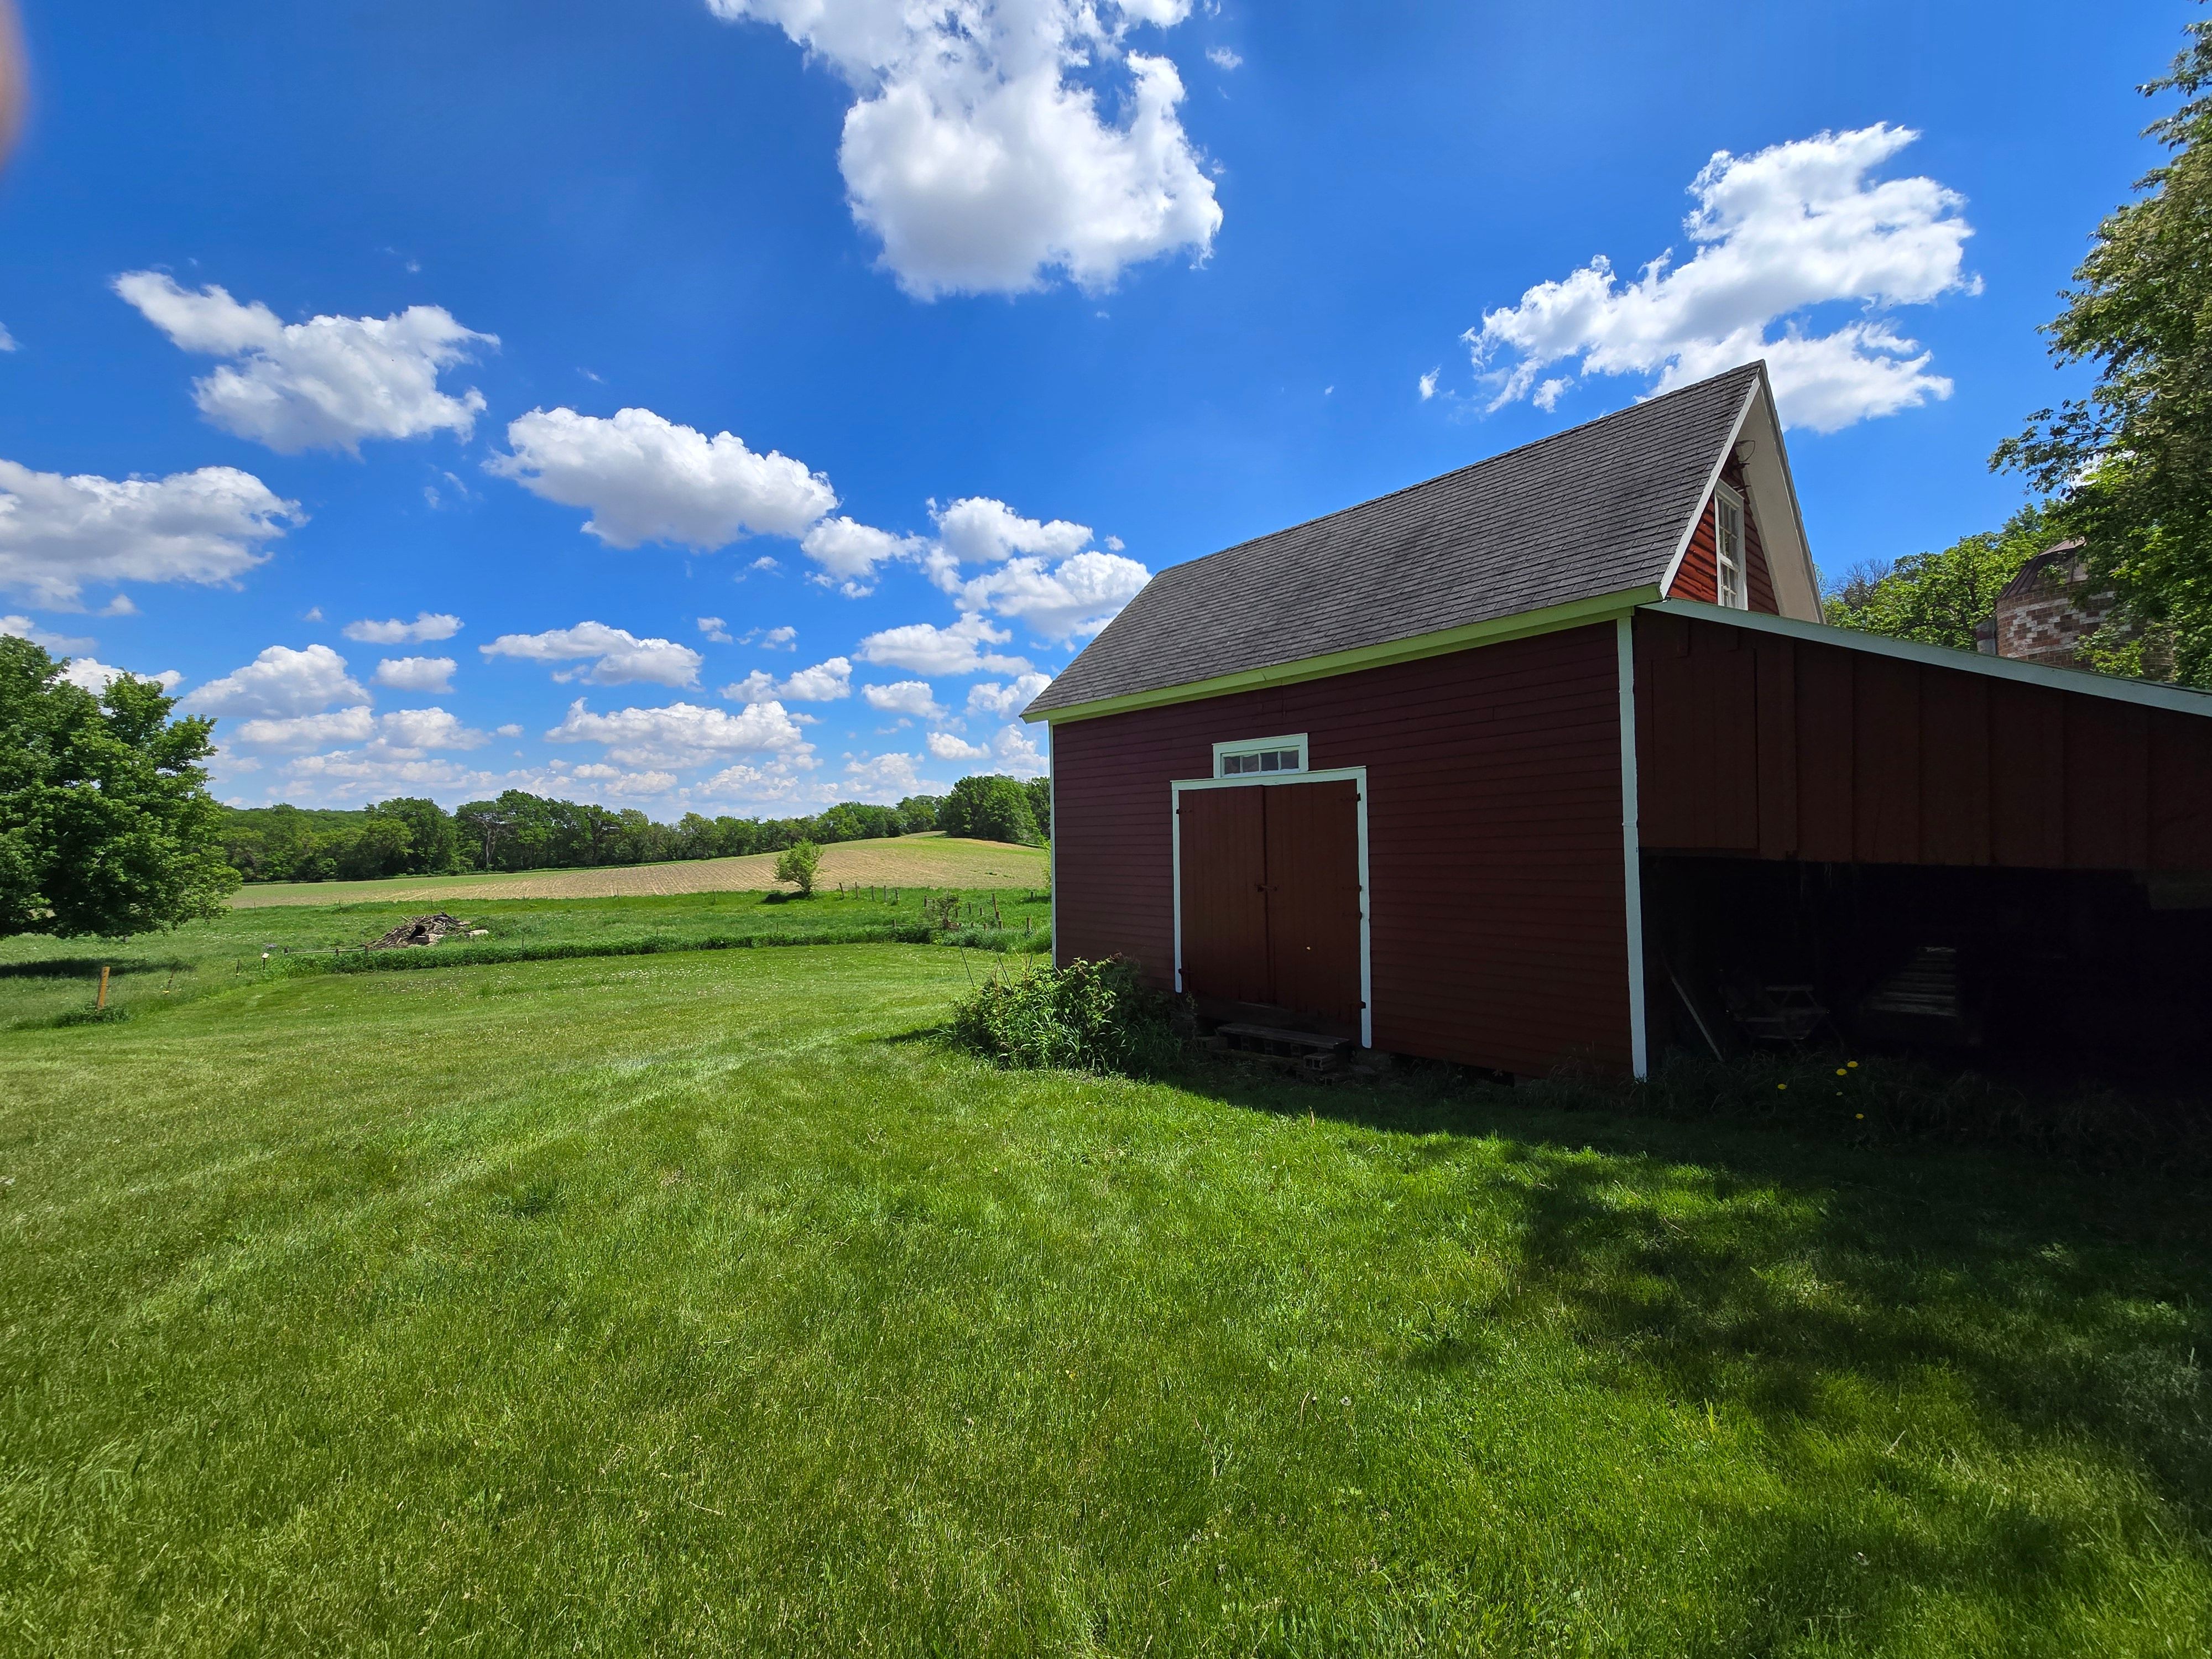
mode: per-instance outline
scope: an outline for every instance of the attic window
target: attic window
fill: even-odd
[[[1743,500],[1735,490],[1723,484],[1716,490],[1716,557],[1717,603],[1725,608],[1748,609]]]
[[[1306,769],[1306,736],[1297,735],[1214,744],[1216,775],[1222,778],[1302,772]]]

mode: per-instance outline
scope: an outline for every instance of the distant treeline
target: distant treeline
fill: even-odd
[[[910,796],[893,806],[841,802],[816,817],[766,820],[687,813],[677,824],[659,823],[637,809],[618,810],[512,791],[448,811],[427,798],[398,798],[353,811],[284,805],[225,809],[224,842],[228,860],[250,883],[372,879],[394,876],[596,867],[779,852],[802,841],[822,844],[940,830],[954,836],[1032,843],[1050,834],[1050,791],[1048,782],[981,775],[961,780],[946,796]]]

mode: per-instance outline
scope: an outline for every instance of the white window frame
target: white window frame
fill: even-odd
[[[1299,733],[1276,737],[1215,743],[1212,746],[1212,775],[1214,780],[1230,781],[1308,775],[1309,754],[1307,733]],[[1224,760],[1231,756],[1294,749],[1297,754],[1296,767],[1268,773],[1224,775]]]
[[[1714,530],[1717,602],[1723,608],[1748,611],[1748,512],[1744,495],[1723,483],[1716,487],[1714,502]],[[1723,507],[1733,509],[1736,521],[1733,594],[1729,588],[1729,566],[1723,556]]]
[[[1360,1047],[1373,1048],[1371,915],[1368,822],[1368,773],[1364,765],[1314,772],[1261,774],[1171,781],[1170,799],[1174,969],[1174,987],[1178,994],[1184,991],[1183,969],[1180,811],[1184,793],[1201,790],[1349,781],[1356,784],[1357,868],[1359,893],[1359,945]],[[1216,772],[1223,749],[1236,752],[1269,746],[1285,747],[1294,739],[1280,738],[1261,744],[1216,744]],[[1304,736],[1297,738],[1304,759]]]

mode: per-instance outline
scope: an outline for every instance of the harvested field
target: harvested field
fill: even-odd
[[[234,908],[387,901],[437,902],[468,899],[605,898],[773,890],[774,854],[743,857],[607,868],[398,878],[382,881],[257,884],[246,887],[231,901]],[[1043,849],[931,835],[843,843],[825,847],[817,884],[833,889],[839,884],[969,889],[1036,889],[1047,881],[1047,861]]]

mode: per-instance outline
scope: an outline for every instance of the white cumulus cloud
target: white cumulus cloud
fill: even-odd
[[[561,724],[544,734],[555,743],[594,743],[605,745],[610,760],[629,766],[688,766],[734,755],[806,756],[812,752],[799,726],[778,702],[750,705],[738,714],[681,702],[658,708],[630,708],[604,714],[591,713],[580,699],[571,705]]]
[[[1041,673],[1024,673],[1008,684],[988,682],[970,687],[966,701],[969,714],[1001,721],[1012,720],[1050,684],[1050,677]]]
[[[1097,631],[1144,587],[1151,574],[1144,565],[1122,555],[1090,550],[1066,558],[1053,567],[1042,558],[1016,557],[997,568],[961,583],[954,592],[961,607],[972,611],[988,610],[1024,621],[1041,636],[1058,641]]]
[[[1030,292],[1060,272],[1089,291],[1109,288],[1125,267],[1182,248],[1204,258],[1223,219],[1212,184],[1176,114],[1185,88],[1170,59],[1125,49],[1130,26],[1174,27],[1189,15],[1189,0],[969,0],[924,6],[905,0],[708,0],[717,16],[770,23],[836,70],[858,95],[845,118],[839,159],[854,219],[882,241],[884,262],[907,293],[926,299],[955,292]],[[1099,82],[1109,83],[1110,106],[1102,113]]]
[[[264,716],[248,719],[224,734],[226,741],[258,749],[278,750],[304,750],[338,744],[364,743],[375,733],[375,722],[371,709],[364,704],[325,713],[284,716]]]
[[[1017,776],[1030,777],[1042,775],[1048,770],[1048,760],[1031,733],[1021,725],[1009,724],[1000,730],[994,741],[994,747],[1002,769]]]
[[[89,653],[96,647],[97,641],[91,638],[61,635],[42,628],[27,615],[0,616],[0,634],[26,639],[56,655],[72,656]]]
[[[919,557],[928,545],[922,538],[896,535],[858,522],[845,515],[817,522],[801,539],[801,550],[822,568],[818,580],[839,586],[848,597],[863,597],[872,591],[878,566],[887,562]]]
[[[485,466],[546,500],[592,513],[583,528],[610,545],[629,550],[649,540],[713,550],[751,532],[799,537],[837,505],[827,478],[774,450],[762,455],[726,430],[713,437],[643,409],[622,409],[611,419],[584,416],[571,409],[536,410],[509,423],[509,453],[493,457]]]
[[[940,761],[961,761],[988,758],[991,751],[988,747],[970,743],[952,733],[939,731],[929,732],[924,740],[931,756]]]
[[[916,757],[897,751],[849,761],[845,768],[848,793],[859,799],[891,804],[907,796],[922,792]]]
[[[647,683],[679,688],[694,684],[704,658],[694,649],[659,637],[642,638],[593,620],[573,627],[532,635],[505,635],[478,648],[486,658],[503,657],[547,664],[589,664],[557,671],[552,678],[563,683],[581,678],[599,684]]]
[[[711,642],[727,644],[734,642],[732,637],[727,631],[724,619],[718,617],[696,618],[699,632]]]
[[[277,645],[263,650],[252,663],[198,687],[183,701],[187,712],[202,714],[284,719],[311,714],[339,702],[365,706],[370,696],[349,674],[345,659],[328,647],[315,643],[301,651]]]
[[[934,514],[940,546],[954,559],[965,563],[995,563],[1021,554],[1066,558],[1090,545],[1093,532],[1087,526],[1059,519],[1048,522],[1023,517],[1000,501],[988,496],[960,499]]]
[[[125,676],[150,681],[172,693],[183,683],[184,676],[174,669],[155,674],[145,674],[110,665],[88,656],[77,656],[69,660],[62,677],[64,680],[97,696],[103,692],[115,679]]]
[[[940,719],[948,712],[937,701],[932,686],[925,680],[909,680],[884,684],[875,684],[864,687],[864,698],[873,709],[920,719]]]
[[[380,659],[374,678],[376,684],[406,692],[437,694],[450,691],[452,678],[457,668],[456,659],[447,657],[408,657]]]
[[[303,323],[286,325],[264,304],[241,304],[219,286],[188,292],[164,274],[143,270],[118,276],[112,288],[183,350],[229,360],[194,385],[195,400],[205,417],[222,428],[287,454],[316,447],[356,453],[363,438],[407,439],[447,430],[467,438],[485,401],[473,388],[454,396],[439,389],[440,373],[469,359],[476,347],[497,347],[496,337],[468,330],[441,307],[419,305],[385,319],[319,315]]]
[[[859,657],[872,664],[907,669],[921,675],[941,677],[986,672],[1017,674],[1030,672],[1032,665],[1024,658],[1000,654],[987,647],[1006,642],[1012,635],[981,615],[969,615],[945,627],[919,622],[868,635],[858,649]]]
[[[760,703],[773,701],[799,702],[831,702],[850,696],[853,665],[848,658],[839,656],[798,672],[781,680],[757,670],[744,679],[723,688],[721,695],[730,700],[749,703]]]
[[[302,520],[296,502],[279,497],[252,475],[229,467],[208,467],[162,478],[110,479],[96,476],[36,472],[16,463],[0,460],[0,585],[53,608],[75,608],[85,585],[140,581],[217,584],[231,581],[268,557],[263,546]]]
[[[394,619],[383,621],[361,620],[349,623],[341,630],[346,638],[357,641],[383,645],[441,641],[451,638],[464,627],[459,618],[453,615],[423,611],[411,623]]]
[[[1876,179],[1869,175],[1919,135],[1887,124],[1775,145],[1744,157],[1718,151],[1690,186],[1697,204],[1685,223],[1696,252],[1680,266],[1662,253],[1626,284],[1602,256],[1565,278],[1532,286],[1515,305],[1489,313],[1467,336],[1477,368],[1494,377],[1493,409],[1523,397],[1548,410],[1579,376],[1649,375],[1658,392],[1764,356],[1786,422],[1823,433],[1950,395],[1952,382],[1929,371],[1930,356],[1879,313],[1980,287],[1963,269],[1964,244],[1971,234],[1960,197],[1928,177]],[[1812,313],[1832,303],[1850,303],[1862,313],[1821,333]]]
[[[103,663],[88,654],[96,647],[94,640],[58,635],[40,627],[31,617],[21,615],[0,616],[0,635],[12,635],[27,640],[65,660],[61,679],[98,696],[115,679],[125,675],[154,682],[171,692],[184,681],[182,674],[173,669],[156,674],[137,673]]]

